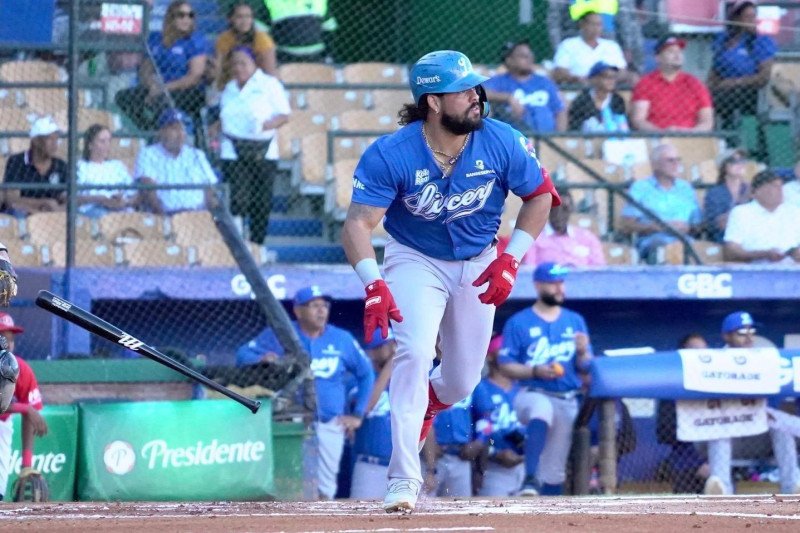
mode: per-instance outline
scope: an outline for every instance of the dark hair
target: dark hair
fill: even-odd
[[[517,47],[524,46],[530,47],[530,43],[526,40],[518,40],[516,41],[508,41],[504,43],[501,49],[501,61],[505,61],[509,56],[513,54]]]
[[[753,178],[751,184],[751,189],[755,191],[755,190],[764,185],[773,181],[782,180],[781,176],[771,170],[767,169],[756,174]]]
[[[705,338],[701,333],[697,332],[691,332],[680,339],[678,344],[678,348],[681,349],[686,348],[692,339],[702,339],[705,343]]]
[[[173,22],[177,17],[177,13],[181,6],[186,5],[194,10],[189,0],[175,0],[169,4],[165,16],[165,21],[162,32],[162,40],[165,45],[172,46],[179,38],[188,36],[196,30],[196,22],[192,19],[192,28],[188,33],[184,34],[175,29]]]
[[[722,184],[725,182],[726,170],[726,166],[732,163],[732,159],[736,156],[743,157],[744,151],[740,149],[736,149],[734,152],[721,161],[718,170],[717,184]]]
[[[430,108],[427,102],[426,94],[421,97],[418,104],[404,104],[402,109],[398,112],[399,119],[398,124],[402,126],[421,120],[426,120]],[[430,94],[439,94],[437,93],[427,93]]]
[[[92,124],[84,133],[83,139],[82,160],[89,161],[91,156],[90,149],[90,144],[94,141],[98,134],[104,130],[109,130],[106,126],[99,124]]]
[[[588,16],[594,15],[598,15],[600,14],[596,11],[588,11],[582,15],[581,16],[577,21],[579,25],[586,21]]]
[[[238,0],[232,4],[228,11],[227,17],[229,20],[229,28],[234,34],[238,43],[241,45],[250,45],[254,43],[255,35],[255,24],[253,23],[248,31],[242,34],[236,32],[233,26],[230,22],[230,19],[234,16],[237,9],[241,7],[247,7],[251,12],[254,18],[253,8],[246,0]]]

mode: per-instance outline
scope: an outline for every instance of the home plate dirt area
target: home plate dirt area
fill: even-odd
[[[420,501],[416,511],[409,515],[388,515],[381,510],[378,502],[348,501],[322,502],[155,502],[4,504],[0,507],[0,531],[28,532],[39,531],[121,532],[130,533],[162,531],[223,532],[241,531],[266,532],[364,532],[368,531],[469,532],[491,531],[512,532],[539,531],[591,531],[616,533],[652,531],[662,533],[680,531],[753,531],[800,532],[800,495],[752,495],[712,497],[624,496],[511,499],[429,499]]]

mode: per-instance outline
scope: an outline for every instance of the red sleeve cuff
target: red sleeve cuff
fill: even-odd
[[[530,194],[522,198],[523,202],[525,202],[537,196],[547,193],[552,194],[552,202],[551,207],[555,207],[561,205],[561,200],[549,175],[548,171],[543,167],[541,167],[541,171],[543,180],[538,188]]]

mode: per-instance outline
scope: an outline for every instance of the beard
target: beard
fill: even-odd
[[[476,120],[469,117],[469,112],[470,114],[473,108],[469,108],[463,117],[457,117],[447,113],[443,113],[441,121],[442,126],[453,135],[465,135],[482,128],[483,126],[483,120],[480,114]]]
[[[564,299],[560,296],[549,294],[540,294],[539,298],[541,302],[548,306],[552,307],[556,307],[561,305],[564,303]]]

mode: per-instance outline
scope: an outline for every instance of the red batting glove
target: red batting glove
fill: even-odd
[[[384,280],[375,280],[366,287],[366,296],[364,316],[364,321],[365,343],[371,343],[376,328],[381,327],[382,338],[388,338],[389,318],[397,322],[402,322],[403,318],[388,287]]]
[[[510,254],[503,253],[489,265],[483,273],[473,282],[473,286],[478,287],[484,284],[488,281],[489,285],[486,291],[479,295],[479,300],[485,304],[493,304],[499,307],[509,296],[514,284],[519,266],[519,261]]]

